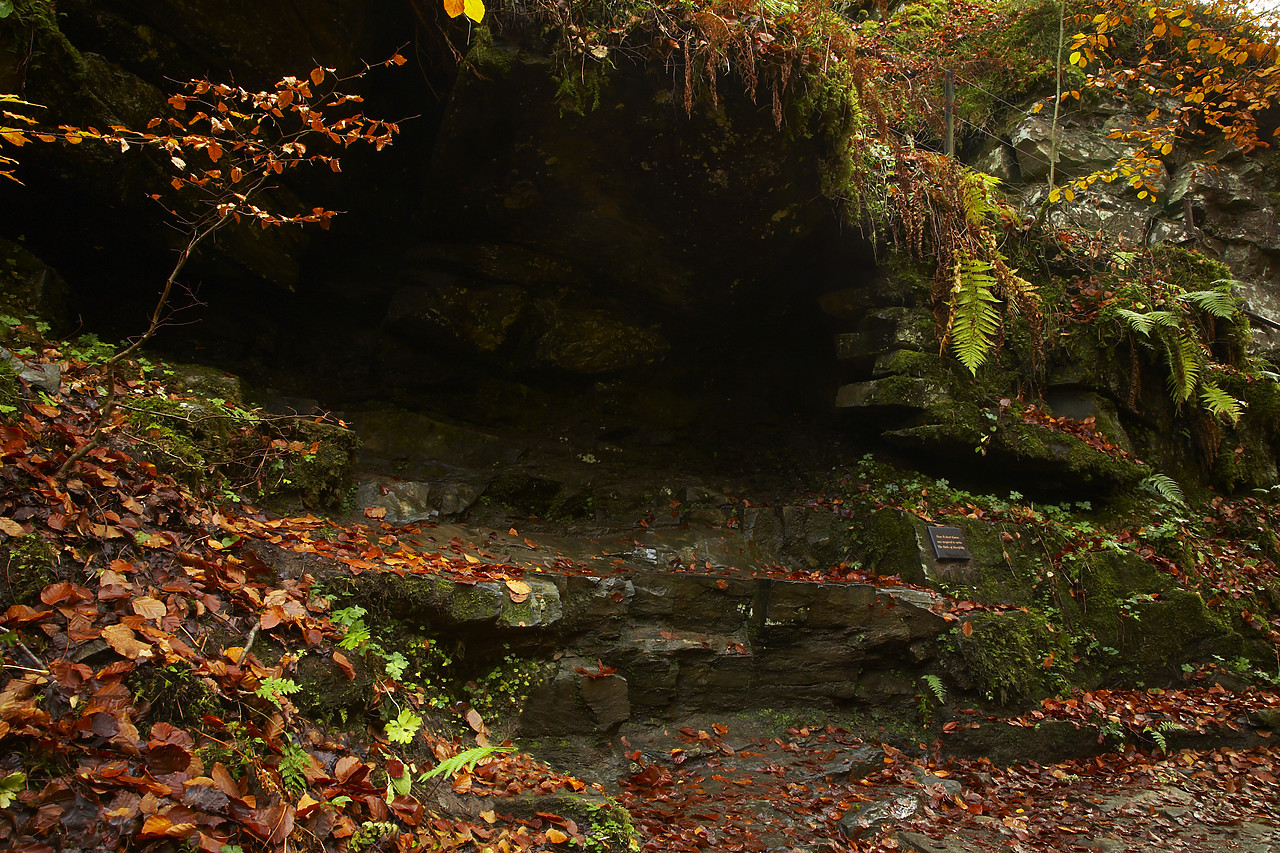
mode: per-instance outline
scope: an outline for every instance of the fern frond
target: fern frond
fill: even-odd
[[[1214,289],[1189,292],[1176,297],[1181,301],[1187,304],[1192,305],[1218,318],[1231,320],[1237,318],[1240,308],[1241,299],[1233,295],[1227,290]]]
[[[1169,476],[1162,474],[1154,474],[1141,481],[1140,487],[1173,504],[1186,505],[1185,497],[1178,483]]]
[[[997,177],[981,172],[969,171],[962,177],[961,192],[966,220],[973,225],[980,225],[989,213],[996,209],[991,200],[991,194],[998,182]]]
[[[1177,315],[1169,311],[1157,310],[1143,313],[1123,308],[1116,308],[1116,317],[1130,330],[1148,337],[1154,328],[1176,328],[1180,325]]]
[[[1205,360],[1204,350],[1200,344],[1184,331],[1179,331],[1174,341],[1164,341],[1170,367],[1169,391],[1176,403],[1186,402],[1191,398],[1197,386]]]
[[[493,756],[499,753],[514,751],[515,747],[503,746],[477,746],[463,751],[459,754],[443,760],[435,767],[419,776],[419,782],[438,776],[449,778],[463,770],[471,771],[479,764],[489,762]]]
[[[925,674],[921,678],[929,688],[939,703],[945,703],[947,700],[947,691],[945,685],[939,676],[932,674]]]
[[[1233,425],[1237,425],[1244,412],[1244,408],[1248,405],[1244,401],[1238,400],[1211,382],[1204,382],[1201,387],[1200,398],[1206,409],[1215,417],[1226,419]]]
[[[991,274],[992,266],[988,262],[970,258],[958,257],[956,262],[951,311],[947,332],[954,354],[973,376],[989,355],[999,328],[999,315],[995,307],[998,300],[994,292],[996,282]]]

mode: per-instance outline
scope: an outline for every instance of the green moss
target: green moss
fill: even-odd
[[[976,616],[968,623],[973,626],[972,636],[959,638],[959,650],[976,686],[989,698],[1005,704],[1030,700],[1039,700],[1060,690],[1066,683],[1057,666],[1058,661],[1067,659],[1070,649],[1063,634],[1050,632],[1042,615],[1033,612],[1009,611]]]
[[[199,722],[203,714],[213,711],[216,707],[216,696],[204,680],[194,674],[191,668],[185,664],[162,666],[145,663],[135,668],[129,675],[128,684],[137,706],[145,711],[144,717],[148,720],[190,724]]]
[[[264,506],[284,510],[300,504],[310,509],[336,511],[348,510],[354,497],[354,484],[350,465],[359,440],[352,431],[336,424],[291,419],[265,422],[262,429],[285,443],[287,448],[301,445],[301,449],[288,449],[277,457],[272,478],[263,482],[259,497]]]
[[[20,387],[18,377],[8,359],[0,359],[0,420],[9,421],[17,414],[17,406],[20,399]]]
[[[482,76],[488,78],[505,76],[517,62],[517,54],[496,46],[489,26],[485,25],[473,28],[471,48],[467,55],[467,62]]]
[[[50,544],[37,534],[32,533],[8,539],[0,548],[0,606],[0,612],[12,603],[38,607],[40,593],[45,587],[59,579],[59,565],[56,553]]]
[[[142,455],[155,465],[158,470],[193,488],[197,488],[208,476],[214,463],[226,457],[228,437],[227,420],[212,414],[192,401],[173,400],[157,396],[126,400],[119,405],[128,412],[127,421],[142,440]]]
[[[611,798],[607,798],[605,803],[598,805],[590,805],[585,815],[584,840],[584,849],[588,851],[640,851],[642,844],[642,837],[635,827],[629,811]]]
[[[1234,278],[1229,266],[1194,250],[1166,244],[1162,244],[1152,249],[1152,259],[1166,271],[1168,279],[1172,284],[1185,291],[1192,291],[1210,288],[1217,282],[1225,279],[1230,280]]]

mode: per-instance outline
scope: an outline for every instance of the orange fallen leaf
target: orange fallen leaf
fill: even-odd
[[[568,835],[560,830],[553,827],[548,829],[546,833],[546,837],[549,842],[555,844],[560,844],[565,842],[569,839]]]

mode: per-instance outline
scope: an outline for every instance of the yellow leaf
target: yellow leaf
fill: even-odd
[[[467,17],[478,23],[481,22],[485,14],[485,7],[482,0],[464,0],[464,11]]]
[[[1073,201],[1075,196],[1074,191],[1069,187],[1064,189],[1063,194],[1068,201]]]
[[[1171,153],[1173,149],[1173,145],[1170,143],[1165,143],[1160,150],[1162,155],[1167,155]]]
[[[464,4],[465,0],[443,0],[443,6],[446,12],[451,18],[455,18],[462,14],[464,10]]]
[[[548,829],[546,833],[546,837],[548,841],[554,844],[561,844],[568,840],[569,836],[563,832],[553,827]]]
[[[1079,51],[1075,51],[1070,54],[1069,60],[1069,64],[1073,65],[1080,64],[1081,57],[1081,53]]]
[[[20,147],[28,142],[26,138],[22,133],[15,130],[5,130],[0,132],[0,136],[13,145]]]
[[[1050,193],[1049,198],[1050,202],[1057,202],[1061,195],[1061,190],[1055,187]]]

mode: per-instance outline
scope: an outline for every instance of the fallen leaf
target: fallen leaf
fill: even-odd
[[[148,596],[144,596],[136,599],[132,602],[133,609],[136,614],[146,619],[150,619],[154,620],[158,623],[167,613],[167,608],[164,603],[153,597]]]
[[[465,715],[465,718],[469,726],[476,732],[482,732],[486,729],[483,720],[479,713],[474,709],[468,709]]]
[[[131,629],[124,625],[116,624],[102,629],[102,637],[117,653],[130,660],[152,657],[153,651],[151,646],[138,640]]]

